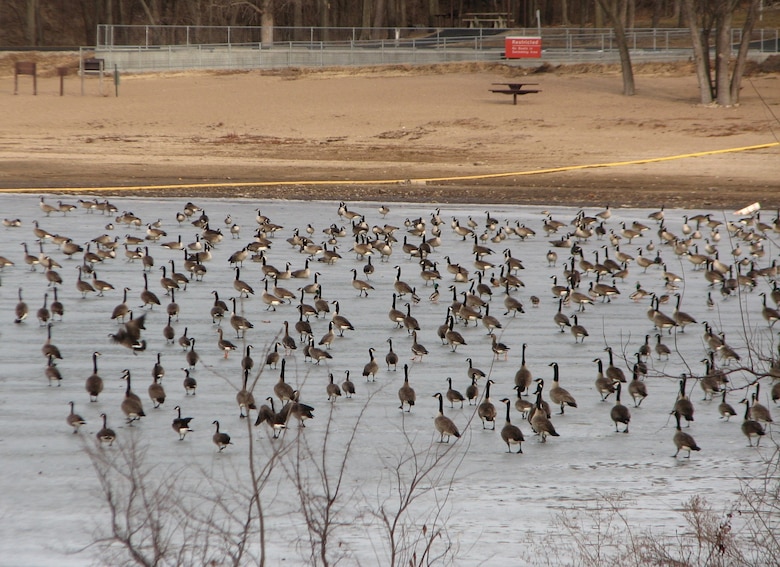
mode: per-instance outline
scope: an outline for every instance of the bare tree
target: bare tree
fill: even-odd
[[[759,0],[750,0],[747,6],[747,12],[742,31],[742,36],[732,73],[732,47],[731,40],[733,16],[741,4],[738,0],[683,0],[683,7],[691,33],[695,65],[699,86],[701,104],[710,104],[714,102],[721,106],[730,106],[739,102],[739,92],[746,61],[751,33],[755,24]],[[710,56],[710,49],[714,46],[714,61]]]
[[[598,0],[598,3],[606,15],[615,33],[615,39],[619,52],[623,82],[623,94],[627,96],[633,96],[635,93],[635,85],[628,43],[625,31],[625,17],[627,0]]]

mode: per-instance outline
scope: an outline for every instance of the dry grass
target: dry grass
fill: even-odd
[[[134,74],[138,78],[161,76],[172,78],[179,76],[228,76],[254,73],[266,76],[275,76],[291,80],[306,78],[331,78],[362,76],[370,77],[423,76],[463,73],[496,73],[510,78],[547,73],[561,75],[617,75],[621,73],[620,64],[582,63],[567,65],[553,65],[543,63],[536,67],[519,67],[501,62],[458,62],[450,63],[419,65],[403,64],[356,67],[336,67],[316,68],[294,67],[266,70],[200,70]],[[37,63],[38,76],[43,78],[56,76],[58,67],[68,67],[75,70],[79,67],[78,53],[73,52],[10,52],[0,56],[0,77],[13,77],[15,62],[20,61],[32,61]],[[670,63],[642,63],[633,65],[634,74],[638,76],[660,76],[673,77],[693,75],[695,71],[692,62],[674,62]],[[780,56],[771,56],[763,64],[749,63],[746,70],[747,76],[763,73],[780,73]],[[126,72],[125,76],[134,75]]]

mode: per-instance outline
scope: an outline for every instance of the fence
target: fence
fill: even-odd
[[[107,67],[136,72],[201,68],[226,69],[276,68],[294,66],[350,66],[388,64],[418,64],[463,61],[498,61],[503,58],[505,36],[542,36],[542,61],[552,63],[579,61],[613,62],[619,60],[612,29],[534,28],[496,29],[490,28],[371,28],[273,28],[274,43],[261,42],[261,28],[236,26],[133,26],[99,25],[96,56],[105,59]],[[634,61],[669,61],[691,58],[690,31],[686,29],[637,29],[626,32]],[[756,30],[751,38],[751,53],[754,58],[780,51],[780,32],[776,30]],[[741,30],[733,30],[734,46],[740,39]]]

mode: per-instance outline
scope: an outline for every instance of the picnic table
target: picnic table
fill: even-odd
[[[491,92],[496,93],[512,95],[513,97],[513,104],[516,105],[517,99],[518,96],[527,94],[538,93],[542,91],[539,89],[529,89],[524,87],[537,85],[540,83],[530,83],[508,82],[506,83],[492,83],[492,85],[502,87],[504,88],[490,89]]]
[[[484,12],[476,13],[472,12],[463,14],[462,21],[468,28],[483,28],[506,29],[511,19],[511,14],[502,12]]]

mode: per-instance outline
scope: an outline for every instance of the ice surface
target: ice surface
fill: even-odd
[[[566,225],[547,237],[542,207],[488,206],[500,226],[527,225],[537,236],[483,243],[494,250],[484,280],[498,275],[505,248],[526,267],[516,274],[526,286],[511,294],[523,301],[525,314],[504,316],[504,289],[494,286],[490,312],[504,325],[495,333],[510,348],[508,360],[495,359],[485,327],[456,325],[467,343],[453,352],[436,335],[452,299],[451,285],[464,292],[471,284],[455,282],[444,257],[465,266],[474,278],[473,239],[457,237],[450,225],[454,217],[465,226],[470,216],[484,232],[487,206],[441,205],[441,244],[430,256],[441,273],[439,303],[428,300],[434,288],[421,278],[419,262],[400,250],[404,234],[415,246],[421,239],[407,234],[404,220],[424,218],[429,238],[434,204],[391,203],[386,219],[377,210],[382,203],[354,202],[347,207],[364,215],[368,226],[396,225],[398,241],[388,262],[374,255],[368,297],[361,297],[351,284],[353,267],[361,280],[366,259],[355,259],[351,221],[338,217],[338,203],[314,201],[196,200],[225,238],[215,246],[204,279],[175,294],[182,311],[174,329],[195,339],[201,362],[193,373],[198,382],[197,396],[186,396],[182,386],[185,353],[179,345],[166,345],[162,333],[168,299],[160,285],[161,265],[183,271],[183,252],[162,248],[159,242],[194,242],[200,231],[190,223],[199,213],[180,224],[175,219],[187,200],[111,197],[118,213],[106,215],[80,208],[70,213],[42,214],[38,195],[2,195],[2,217],[22,219],[20,228],[0,228],[0,254],[16,263],[0,271],[1,338],[0,403],[3,506],[0,515],[0,565],[83,565],[94,559],[95,547],[76,554],[106,527],[107,513],[84,444],[93,445],[103,411],[122,444],[134,435],[159,473],[186,468],[182,486],[199,486],[204,469],[219,479],[244,478],[249,432],[235,402],[244,346],[252,343],[256,400],[271,396],[280,371],[261,365],[286,321],[298,322],[297,299],[272,311],[263,302],[262,264],[246,260],[239,274],[254,287],[255,296],[239,301],[239,309],[255,325],[242,341],[224,321],[225,337],[239,347],[225,360],[209,313],[216,289],[224,300],[237,296],[227,258],[253,240],[257,210],[283,228],[273,236],[266,264],[301,269],[307,256],[286,242],[296,228],[302,236],[310,223],[315,244],[328,238],[322,231],[332,225],[347,228],[336,249],[342,258],[331,265],[312,260],[325,299],[340,302],[340,311],[356,328],[333,340],[331,358],[317,365],[304,361],[302,343],[287,359],[287,379],[316,411],[304,430],[293,425],[275,441],[267,427],[252,428],[260,463],[277,447],[303,435],[316,452],[321,448],[331,406],[324,391],[331,371],[339,384],[348,369],[357,388],[355,399],[334,402],[328,445],[333,470],[365,404],[345,478],[341,517],[346,523],[335,536],[352,562],[384,564],[384,544],[371,514],[391,490],[394,465],[410,443],[424,455],[444,451],[432,424],[438,408],[433,393],[446,392],[448,375],[461,393],[467,388],[468,356],[495,381],[490,397],[498,409],[497,431],[484,430],[472,407],[444,409],[463,432],[433,494],[443,499],[447,534],[459,548],[457,565],[480,565],[485,557],[520,558],[533,535],[549,533],[559,512],[591,507],[606,494],[624,493],[628,516],[637,528],[672,535],[683,526],[679,507],[693,495],[705,495],[718,511],[736,498],[740,480],[759,474],[772,443],[765,439],[760,450],[749,448],[740,430],[743,389],[729,396],[738,413],[728,424],[718,418],[717,400],[705,402],[695,379],[687,382],[697,412],[689,430],[703,450],[686,459],[672,459],[674,422],[670,416],[681,373],[703,375],[706,352],[702,322],[707,320],[751,365],[767,368],[755,355],[774,353],[774,335],[762,317],[759,292],[772,290],[764,278],[753,291],[723,299],[685,257],[660,242],[648,210],[614,209],[605,227],[620,234],[621,222],[645,222],[651,229],[630,244],[623,237],[619,249],[634,256],[652,240],[666,267],[685,278],[679,285],[683,309],[699,320],[684,332],[661,333],[673,352],[668,361],[652,356],[647,384],[651,394],[635,409],[624,389],[623,400],[633,414],[629,435],[616,433],[609,415],[615,396],[603,403],[595,391],[596,357],[607,363],[607,345],[630,380],[634,354],[649,333],[654,346],[656,332],[646,316],[650,301],[628,299],[638,281],[645,290],[673,296],[660,310],[672,314],[675,292],[665,288],[661,266],[643,271],[632,261],[626,281],[616,280],[620,295],[607,304],[597,301],[578,316],[590,334],[581,345],[552,322],[558,306],[550,291],[554,274],[561,283],[570,248],[557,248],[557,266],[548,266],[549,242],[569,232],[578,209],[557,207],[548,212]],[[33,271],[23,262],[22,241],[36,257],[39,251],[32,221],[51,233],[68,236],[81,246],[101,235],[146,237],[146,224],[159,220],[168,236],[141,244],[154,259],[148,283],[163,305],[146,310],[145,351],[135,354],[107,338],[120,326],[108,317],[129,286],[128,302],[137,318],[141,313],[142,263],[127,261],[121,245],[115,258],[96,265],[97,276],[115,286],[102,297],[81,297],[75,286],[82,254],[67,259],[56,245],[45,240],[42,250],[61,264],[59,294],[67,312],[52,326],[52,342],[62,350],[62,386],[48,386],[41,349],[47,333],[34,317],[47,291],[54,298],[40,267]],[[575,396],[579,405],[552,419],[560,435],[541,444],[513,407],[512,419],[526,434],[522,455],[508,454],[499,434],[504,418],[502,398],[516,399],[512,387],[523,343],[527,344],[527,363],[535,377],[545,378],[545,400],[552,384],[551,361],[559,363],[561,384]],[[273,563],[305,564],[308,552],[297,500],[281,467],[264,492],[269,520],[268,552]],[[422,299],[410,306],[421,327],[418,339],[431,352],[420,362],[411,361],[411,336],[388,319],[397,267]],[[128,368],[147,415],[131,428],[120,409],[125,385],[119,375]],[[156,410],[146,394],[157,353],[161,353],[168,399]],[[96,349],[106,390],[91,404],[84,387]],[[418,400],[410,414],[397,409],[405,363]],[[194,431],[181,443],[170,426],[177,403],[191,417]],[[731,250],[739,244],[748,257],[748,243],[731,241],[724,225],[718,247],[722,261],[734,264]],[[587,261],[603,260],[608,238],[580,242]],[[65,422],[71,399],[88,424],[75,436]],[[665,210],[667,229],[681,237],[683,217],[698,211]],[[381,367],[375,382],[366,383],[361,374],[372,346]],[[234,443],[219,454],[211,439],[216,418]],[[31,313],[22,324],[12,323],[19,287]],[[401,360],[397,371],[388,371],[384,363],[390,337]],[[128,210],[143,220],[140,228],[122,225],[114,218]],[[316,343],[327,332],[327,319],[310,319]],[[279,280],[278,284],[294,292],[314,278]],[[418,520],[431,513],[433,498],[426,498],[414,511]],[[45,195],[46,203],[76,203],[76,196]],[[766,266],[777,251],[768,239],[759,266]],[[731,375],[733,388],[744,388],[751,378],[739,372]],[[241,227],[239,238],[233,239],[224,218]],[[713,211],[712,219],[738,221],[728,213]],[[701,253],[711,231],[702,225]],[[406,311],[407,296],[397,301],[397,308]],[[710,310],[705,301],[710,290],[715,306]],[[596,278],[583,277],[581,292]]]

